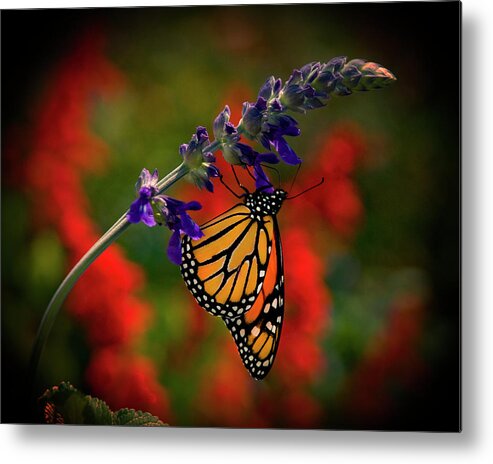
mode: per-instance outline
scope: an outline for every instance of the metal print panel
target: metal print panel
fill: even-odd
[[[460,112],[460,4],[456,2],[393,3],[2,11],[2,422],[147,426],[450,431],[460,431]]]

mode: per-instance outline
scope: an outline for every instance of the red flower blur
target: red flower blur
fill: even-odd
[[[151,360],[134,354],[130,348],[126,350],[119,347],[102,348],[94,353],[87,371],[87,377],[89,384],[93,386],[94,394],[99,397],[105,398],[111,409],[117,409],[130,407],[139,410],[152,412],[156,416],[164,418],[170,423],[170,406],[166,391],[158,382],[156,369]]]
[[[121,89],[124,83],[123,75],[104,57],[104,37],[101,31],[93,29],[81,37],[71,53],[61,61],[42,98],[34,125],[30,152],[25,164],[25,193],[30,198],[33,223],[36,228],[55,228],[67,252],[71,268],[97,240],[101,234],[90,215],[89,202],[83,187],[83,177],[89,173],[104,172],[109,156],[106,146],[92,134],[89,127],[91,104],[95,95],[106,97]],[[114,245],[95,261],[75,286],[67,301],[67,309],[87,332],[87,337],[93,351],[87,376],[89,384],[94,393],[116,408],[127,407],[146,410],[166,421],[170,414],[166,391],[158,384],[155,370],[150,360],[133,355],[129,346],[145,331],[153,308],[136,294],[145,282],[140,268],[126,259],[118,246]]]
[[[363,135],[356,125],[348,123],[340,123],[331,129],[314,152],[307,169],[303,171],[297,184],[297,188],[301,191],[311,186],[321,177],[325,178],[325,186],[316,193],[306,195],[302,201],[304,210],[308,209],[304,216],[325,219],[329,227],[338,234],[344,237],[352,238],[360,225],[365,210],[355,182],[352,176],[357,168],[361,164],[366,152],[366,143]],[[298,210],[294,209],[294,214],[298,213]]]

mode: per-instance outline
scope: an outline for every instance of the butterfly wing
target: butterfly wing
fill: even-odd
[[[184,281],[200,306],[213,315],[234,318],[250,310],[262,287],[266,274],[272,248],[272,239],[274,232],[273,216],[268,216],[261,221],[257,220],[248,206],[239,204],[200,227],[205,236],[198,240],[191,240],[186,234],[182,240],[182,259],[181,270]]]
[[[277,222],[275,216],[270,216],[274,226],[274,234],[272,238],[271,245],[273,251],[269,260],[264,283],[251,309],[246,313],[234,319],[223,317],[224,321],[235,341],[242,360],[249,373],[257,380],[263,379],[271,369],[278,349],[284,315],[284,281],[282,247]]]

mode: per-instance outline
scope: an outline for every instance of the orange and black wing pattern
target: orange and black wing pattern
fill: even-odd
[[[231,318],[239,316],[251,308],[263,284],[271,251],[273,228],[272,220],[258,222],[247,205],[239,204],[200,227],[204,235],[201,239],[192,241],[189,236],[184,236],[182,243],[182,259],[181,270],[184,281],[199,305],[212,314]]]
[[[286,196],[286,192],[277,190],[270,194],[257,191],[244,196],[244,204],[239,204],[201,226],[204,236],[197,240],[192,240],[187,235],[182,238],[182,257],[181,272],[186,285],[201,307],[213,315],[221,317],[232,334],[244,365],[255,379],[263,379],[272,367],[278,347],[284,314],[284,282],[282,248],[276,216]]]
[[[263,379],[269,372],[273,364],[279,344],[284,314],[284,281],[282,255],[282,248],[275,217],[272,217],[275,231],[272,242],[272,250],[264,282],[261,290],[251,309],[239,317],[232,319],[225,317],[223,319],[235,341],[242,360],[249,373],[257,380]]]

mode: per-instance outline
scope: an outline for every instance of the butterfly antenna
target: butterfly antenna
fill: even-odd
[[[254,175],[250,172],[250,166],[245,166],[245,168],[249,176],[255,181],[256,181],[256,179]]]
[[[233,195],[237,198],[242,198],[243,195],[240,195],[238,194],[234,191],[232,189],[229,185],[227,185],[223,178],[223,176],[221,173],[220,177],[220,181]]]
[[[293,188],[297,177],[301,167],[301,163],[299,163],[294,177],[290,187],[289,192],[291,192]]]
[[[278,179],[278,188],[280,188],[281,184],[281,178],[280,173],[278,169],[272,166],[270,166],[266,164],[261,163],[261,166],[272,170],[276,172]]]
[[[309,191],[314,189],[318,187],[324,183],[324,177],[322,177],[320,182],[314,185],[295,195],[290,197],[286,197],[287,200],[290,200],[298,197],[303,194],[307,193]]]
[[[233,172],[233,174],[238,185],[241,188],[248,194],[249,192],[247,188],[242,185],[238,178],[237,174],[235,170],[234,165],[231,165],[231,168]]]

